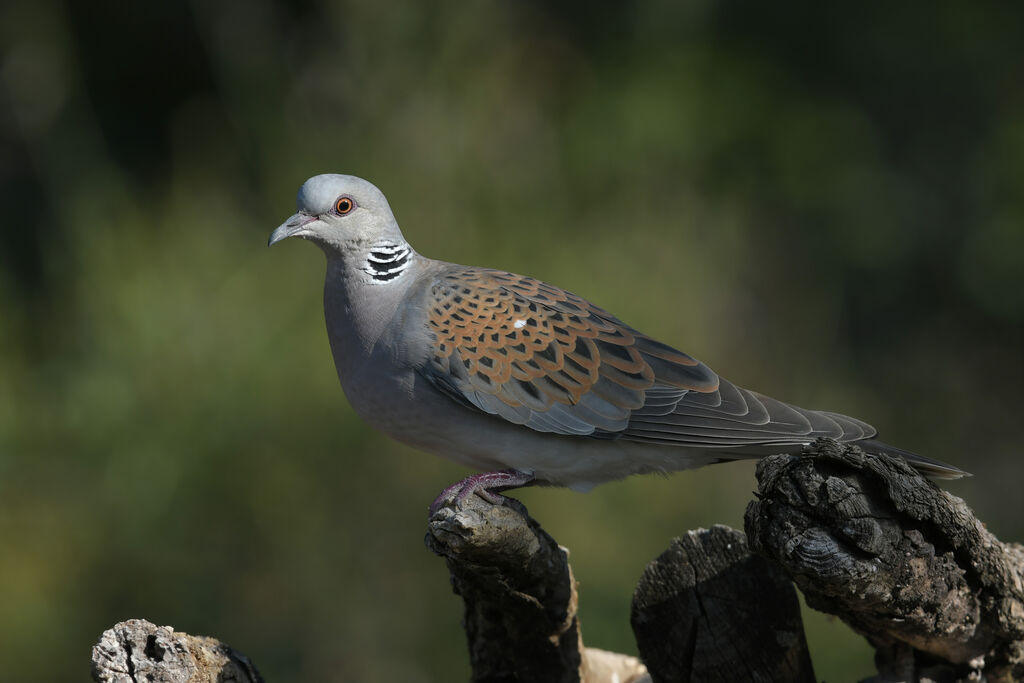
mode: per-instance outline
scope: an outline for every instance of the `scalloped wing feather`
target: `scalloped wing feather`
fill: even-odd
[[[623,439],[675,446],[732,449],[763,445],[780,446],[803,444],[823,435],[849,442],[870,437],[876,432],[869,424],[841,415],[801,409],[722,381],[710,368],[688,355],[638,332],[602,309],[569,292],[531,278],[494,270],[449,265],[428,286],[427,322],[434,344],[422,373],[449,396],[475,408],[538,431],[565,435]]]

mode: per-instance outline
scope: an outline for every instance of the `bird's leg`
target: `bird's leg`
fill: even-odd
[[[432,516],[451,499],[456,505],[475,493],[485,500],[496,505],[502,504],[506,499],[497,492],[526,486],[534,482],[535,478],[533,474],[513,469],[507,469],[498,471],[482,473],[470,476],[444,489],[431,505],[428,512]]]

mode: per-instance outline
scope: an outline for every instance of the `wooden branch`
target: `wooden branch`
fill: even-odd
[[[225,681],[240,683],[263,683],[263,679],[248,658],[216,639],[175,632],[168,626],[159,627],[152,623],[141,619],[132,619],[118,624],[104,632],[92,651],[92,678],[98,683],[219,683]]]
[[[804,456],[776,455],[758,463],[759,499],[749,504],[744,521],[751,549],[774,560],[791,575],[812,607],[838,616],[873,643],[881,679],[918,680],[919,676],[963,678],[982,675],[989,680],[1021,680],[1024,676],[1024,547],[998,541],[973,514],[963,501],[940,488],[898,458],[865,454],[858,448],[823,439],[808,448]]]
[[[631,621],[641,656],[655,682],[684,681],[710,681],[728,683],[739,681],[778,681],[811,682],[815,680],[804,634],[796,592],[787,574],[766,559],[749,554],[745,534],[717,524],[712,529],[693,531],[672,541],[670,548],[647,566],[634,593]]]
[[[525,681],[540,683],[599,683],[615,681],[637,683],[646,676],[644,667],[636,658],[583,647],[578,621],[576,584],[567,560],[567,553],[531,518],[521,503],[510,498],[505,505],[494,505],[472,495],[456,507],[449,503],[430,518],[425,542],[430,550],[446,559],[455,593],[463,597],[465,608],[464,624],[469,644],[472,679],[475,683]]]
[[[999,542],[960,500],[929,481],[899,458],[865,454],[857,448],[822,439],[799,456],[773,455],[758,463],[759,497],[747,507],[746,536],[722,526],[687,533],[647,567],[634,596],[631,622],[649,671],[634,657],[583,647],[577,613],[577,590],[566,554],[515,499],[497,507],[476,496],[441,508],[429,521],[426,545],[447,561],[454,591],[463,598],[473,682],[596,683],[658,681],[814,680],[790,576],[814,608],[839,616],[876,647],[877,681],[1024,680],[1024,546]],[[130,620],[107,631],[93,650],[93,680],[113,683],[256,682],[262,679],[247,659],[216,640],[186,635],[140,620]]]

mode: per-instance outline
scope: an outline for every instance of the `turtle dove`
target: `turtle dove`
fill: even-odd
[[[502,499],[496,492],[536,483],[588,490],[595,485],[639,473],[676,471],[728,460],[797,451],[819,436],[857,444],[869,451],[895,453],[931,477],[956,478],[966,474],[955,467],[874,441],[875,429],[863,421],[835,413],[803,409],[734,385],[693,357],[644,334],[575,294],[523,275],[432,260],[417,253],[404,238],[383,193],[368,181],[350,175],[326,174],[309,178],[298,192],[296,213],[270,235],[269,245],[296,236],[317,244],[327,256],[324,304],[327,330],[338,375],[353,409],[371,425],[402,442],[481,471],[444,491],[432,507],[476,493],[495,503]]]

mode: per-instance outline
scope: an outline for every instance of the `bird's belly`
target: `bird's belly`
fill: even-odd
[[[490,440],[485,436],[473,440],[471,435],[477,433],[475,415],[428,385],[413,372],[393,374],[384,379],[378,376],[363,382],[361,377],[341,377],[343,389],[354,411],[373,428],[407,445],[445,458],[474,469],[483,470],[501,469],[514,466],[503,462],[486,444]]]
[[[657,446],[624,441],[543,433],[464,406],[440,392],[416,373],[410,370],[406,373],[391,374],[384,380],[379,374],[364,382],[357,377],[342,378],[343,388],[354,410],[373,427],[410,446],[440,456],[476,470],[486,471],[510,468],[533,473],[539,480],[580,490],[587,490],[600,483],[624,478],[632,474],[651,472],[666,472],[697,467],[709,462],[715,458],[697,449]]]

